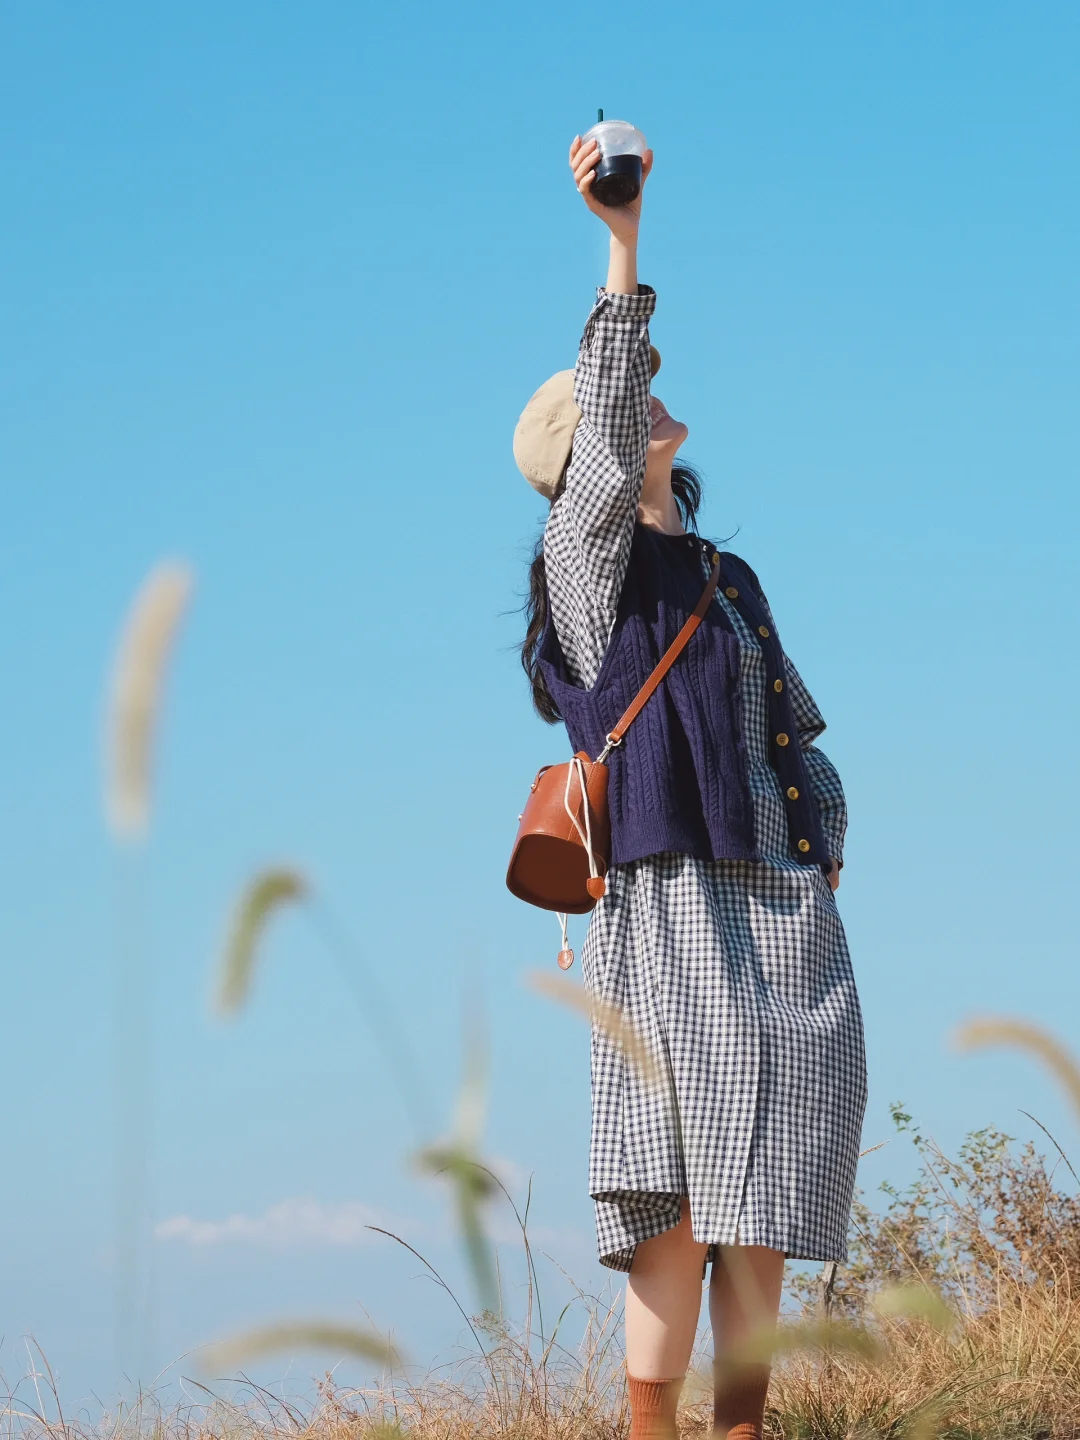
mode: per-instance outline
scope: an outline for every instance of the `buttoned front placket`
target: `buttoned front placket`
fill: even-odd
[[[766,671],[766,706],[769,736],[769,762],[777,776],[786,802],[785,812],[792,854],[800,863],[820,865],[827,870],[831,865],[811,784],[799,742],[797,726],[788,691],[783,650],[773,625],[748,576],[736,572],[742,569],[735,557],[723,556],[707,541],[700,541],[703,565],[709,568],[721,559],[721,589],[751,631],[758,637]]]

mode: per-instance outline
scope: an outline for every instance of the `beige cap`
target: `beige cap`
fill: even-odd
[[[551,501],[561,486],[572,449],[573,438],[582,414],[574,399],[574,369],[557,372],[534,393],[520,416],[514,435],[513,448],[516,463],[532,487]],[[655,376],[661,365],[660,353],[650,344],[651,375]]]

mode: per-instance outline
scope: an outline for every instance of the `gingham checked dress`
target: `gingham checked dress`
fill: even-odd
[[[782,792],[768,759],[764,662],[757,639],[721,591],[716,592],[740,641],[742,716],[760,861],[704,860],[668,851],[610,869],[606,894],[594,910],[581,956],[587,989],[620,1006],[660,1061],[667,1084],[649,1089],[618,1046],[594,1026],[592,1038],[592,1129],[589,1189],[594,1200],[600,1260],[611,1268],[629,1271],[637,1244],[678,1223],[681,1197],[689,1197],[694,1238],[703,1243],[765,1245],[802,1260],[844,1260],[866,1088],[862,1017],[844,932],[829,883],[820,869],[792,859]],[[637,296],[599,292],[579,347],[574,393],[582,411],[563,490],[552,506],[543,539],[553,624],[572,680],[588,688],[595,680],[613,629],[640,497],[650,423],[648,329],[656,293],[642,285]],[[832,856],[841,861],[847,807],[837,771],[813,742],[826,727],[809,692],[788,659],[787,674],[798,732]]]

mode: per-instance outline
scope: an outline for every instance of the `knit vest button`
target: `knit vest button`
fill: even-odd
[[[758,628],[758,634],[764,638],[768,638],[770,632],[767,626],[761,624]]]
[[[799,792],[798,788],[794,786],[789,786],[786,792],[788,798],[793,801],[799,798]]]
[[[801,852],[805,853],[810,850],[810,842],[805,839],[800,839],[798,842],[798,848]]]
[[[782,747],[787,746],[789,742],[789,736],[784,732],[779,732],[776,737],[776,743]]]
[[[732,600],[738,598],[739,592],[737,588],[733,586],[728,586],[725,590],[725,595]]]
[[[784,687],[784,682],[778,678],[773,681],[773,688],[776,693],[782,692]]]

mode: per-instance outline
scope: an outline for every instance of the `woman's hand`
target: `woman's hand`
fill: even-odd
[[[652,168],[653,151],[646,149],[642,163],[642,186],[636,199],[625,206],[611,207],[601,203],[591,194],[596,165],[601,157],[595,138],[584,143],[578,135],[570,145],[569,162],[575,184],[587,207],[605,223],[614,238],[625,245],[632,245],[637,238],[644,184]]]
[[[840,867],[835,857],[831,861],[831,868],[827,878],[831,888],[835,892],[839,885],[840,881]]]

